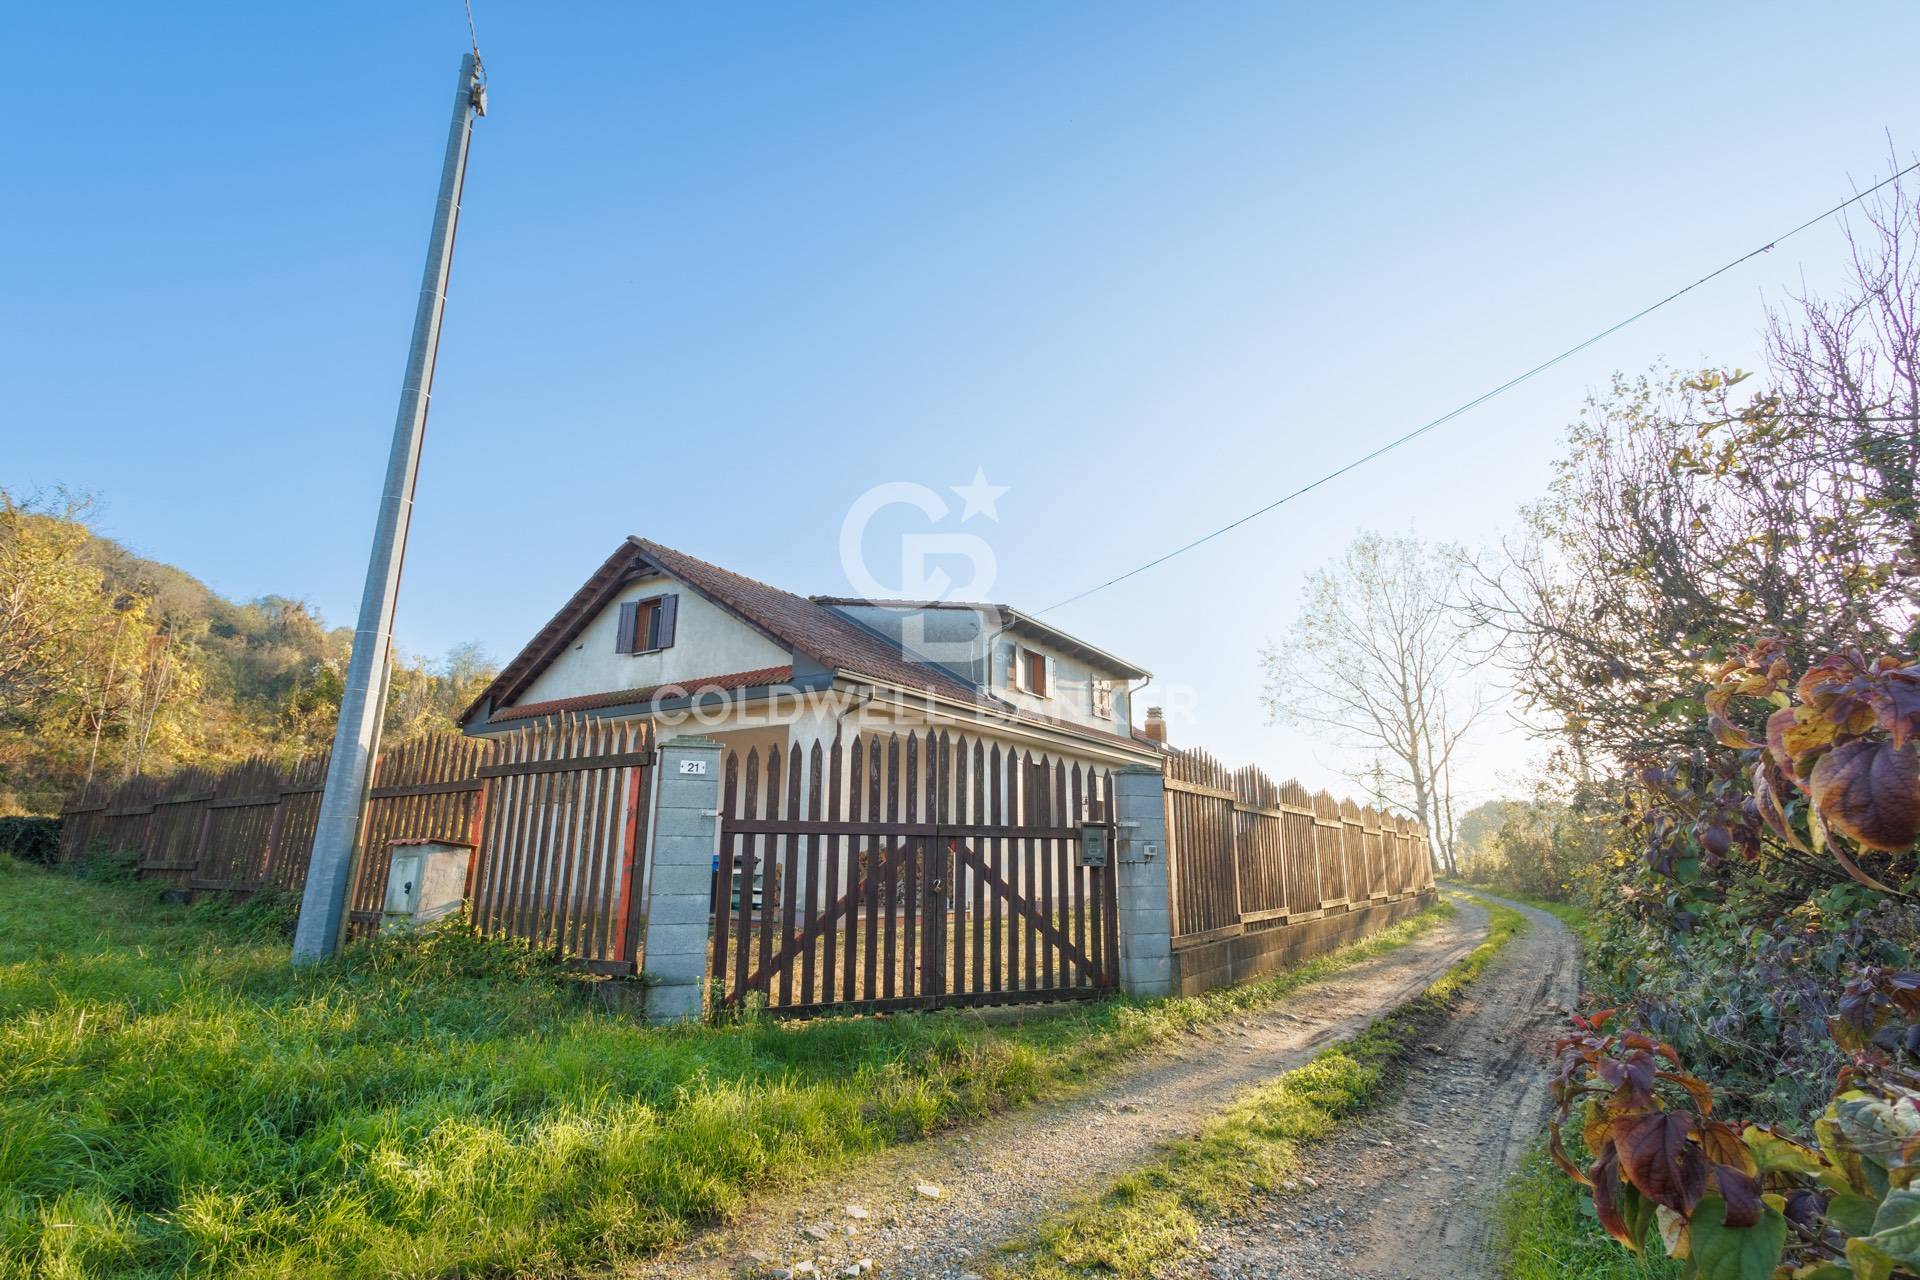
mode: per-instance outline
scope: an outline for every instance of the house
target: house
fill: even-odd
[[[1132,726],[1132,702],[1150,672],[1005,604],[893,601],[792,594],[643,538],[623,542],[461,716],[469,734],[497,733],[568,713],[649,718],[663,738],[688,733],[719,739],[732,752],[830,743],[858,732],[946,732],[1100,770],[1159,763],[1165,731],[1156,713],[1147,722],[1161,741]]]

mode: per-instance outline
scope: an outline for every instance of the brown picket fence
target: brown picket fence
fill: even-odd
[[[642,944],[641,914],[645,903],[645,815],[654,745],[650,726],[635,722],[577,718],[532,726],[501,738],[492,761],[477,770],[485,786],[484,823],[477,841],[482,852],[471,885],[472,916],[484,931],[525,938],[560,950],[599,972],[624,973],[635,970]]]
[[[1253,766],[1234,771],[1201,750],[1170,754],[1163,763],[1175,947],[1194,945],[1420,894],[1434,887],[1426,831],[1416,822],[1319,793],[1312,796],[1296,781],[1277,784]]]
[[[434,839],[469,845],[476,850],[470,874],[477,923],[490,933],[529,938],[606,972],[633,972],[639,963],[637,856],[644,835],[639,819],[654,742],[647,727],[570,718],[485,740],[450,732],[416,738],[378,756],[362,821],[350,902],[349,932],[363,936],[378,923],[386,887],[388,850],[395,841]],[[200,768],[84,788],[63,809],[60,858],[71,862],[99,853],[133,857],[139,878],[170,882],[191,897],[244,898],[267,888],[297,894],[304,888],[328,758],[324,751],[285,764],[258,757],[217,772]]]

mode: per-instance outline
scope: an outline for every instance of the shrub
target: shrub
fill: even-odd
[[[57,861],[61,819],[46,817],[17,817],[0,817],[0,854],[7,854],[28,862],[50,867]]]
[[[1685,1070],[1673,1047],[1632,1031],[1608,1032],[1615,1010],[1575,1019],[1575,1031],[1558,1042],[1557,1109],[1549,1148],[1557,1164],[1589,1190],[1597,1217],[1610,1235],[1635,1254],[1647,1252],[1656,1238],[1668,1256],[1683,1262],[1687,1280],[1771,1280],[1777,1273],[1810,1280],[1879,1280],[1920,1275],[1920,1084],[1912,1051],[1920,1045],[1920,975],[1875,969],[1850,982],[1830,1029],[1849,1060],[1809,1142],[1775,1127],[1729,1121],[1717,1112],[1715,1090]],[[1572,1120],[1593,1163],[1583,1170],[1569,1157],[1565,1127]]]

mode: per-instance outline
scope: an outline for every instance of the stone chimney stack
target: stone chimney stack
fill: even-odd
[[[1161,707],[1151,706],[1147,709],[1143,732],[1148,739],[1164,745],[1167,740],[1166,725]]]

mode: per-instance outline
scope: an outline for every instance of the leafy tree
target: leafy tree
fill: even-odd
[[[223,765],[256,753],[291,755],[326,746],[331,739],[351,634],[329,628],[307,603],[278,595],[243,604],[225,600],[179,569],[141,558],[87,528],[93,506],[85,497],[61,492],[26,500],[0,490],[0,812],[52,812],[90,774],[112,781],[133,772],[164,772],[188,764]],[[446,726],[494,672],[479,648],[463,644],[439,664],[402,656],[395,665],[385,735],[390,743]]]
[[[1475,808],[1461,824],[1461,874],[1470,882],[1555,901],[1571,901],[1603,866],[1609,837],[1618,814],[1608,808],[1556,793],[1550,781],[1543,779],[1534,796],[1526,801],[1494,801]]]
[[[1509,814],[1525,805],[1525,800],[1497,799],[1483,802],[1466,811],[1457,822],[1456,838],[1462,857],[1470,857],[1483,851],[1490,837],[1498,830]]]

